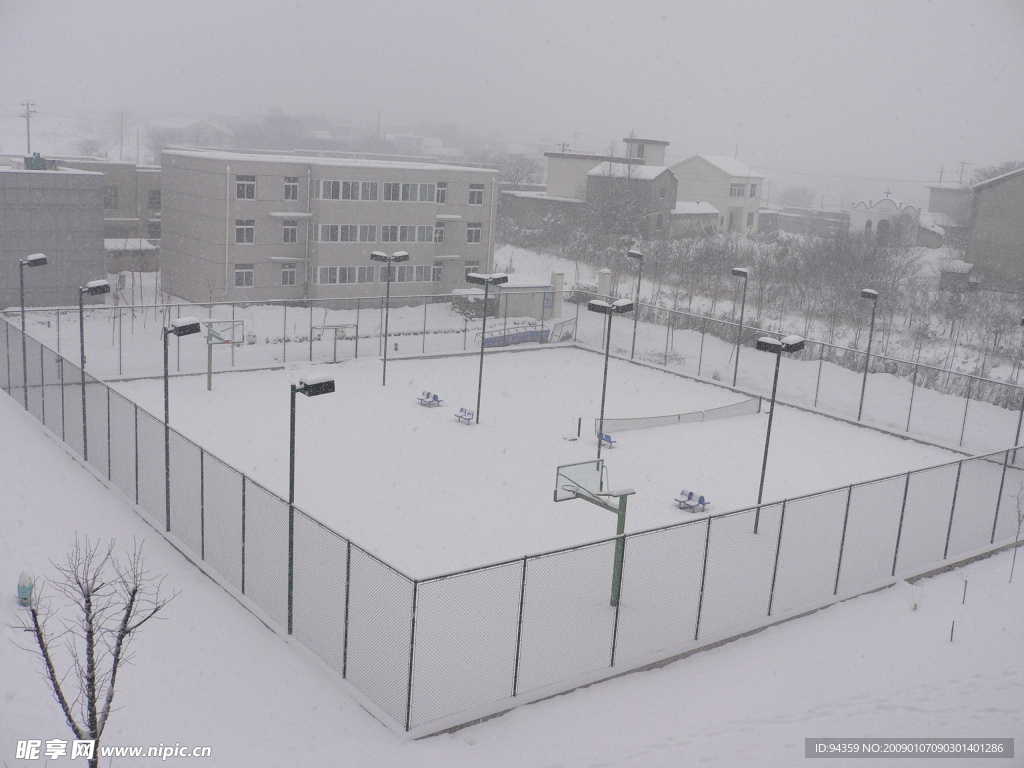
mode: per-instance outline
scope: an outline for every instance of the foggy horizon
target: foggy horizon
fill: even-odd
[[[1024,104],[1018,88],[1024,77],[1024,6],[1013,2],[810,3],[806,2],[712,4],[616,3],[556,4],[525,0],[512,7],[445,0],[428,5],[404,2],[377,4],[298,2],[202,3],[191,0],[155,7],[110,0],[86,5],[62,1],[26,5],[0,0],[0,62],[5,73],[0,110],[0,153],[24,151],[23,101],[34,102],[33,129],[41,138],[60,119],[116,120],[123,109],[133,119],[267,114],[274,111],[382,123],[384,130],[427,124],[454,124],[462,131],[554,151],[562,141],[580,151],[603,152],[627,135],[668,141],[668,164],[696,154],[732,155],[764,174],[778,191],[796,185],[879,198],[887,193],[919,206],[928,183],[968,181],[975,168],[1024,158]]]

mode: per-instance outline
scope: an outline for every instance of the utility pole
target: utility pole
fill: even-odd
[[[944,165],[940,167],[939,182],[941,184],[943,179]]]
[[[19,116],[26,118],[27,155],[31,156],[31,143],[30,122],[31,116],[37,112],[32,109],[35,103],[28,101],[22,103],[25,108],[25,112]]]
[[[960,164],[960,171],[959,184],[962,185],[963,181],[964,166],[967,164],[966,161],[961,161]]]

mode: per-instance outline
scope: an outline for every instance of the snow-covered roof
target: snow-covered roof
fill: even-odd
[[[708,202],[691,202],[685,201],[676,203],[672,211],[672,215],[692,215],[711,214],[718,215],[720,211]]]
[[[971,273],[974,264],[965,262],[959,259],[943,259],[938,262],[939,272],[964,274]]]
[[[945,214],[929,212],[921,212],[919,215],[919,226],[927,230],[935,233],[941,236],[945,234],[945,230],[940,222],[951,218]]]
[[[1024,167],[1022,167],[978,183],[972,186],[970,190],[977,190],[983,187],[999,182],[1016,175],[1024,173]]]
[[[585,201],[573,198],[550,196],[544,192],[534,191],[503,191],[502,194],[521,198],[573,203],[581,203]]]
[[[605,161],[588,172],[588,177],[609,176],[619,178],[628,178],[646,180],[652,180],[670,169],[666,166],[655,166],[615,163]]]
[[[764,178],[764,177],[743,163],[733,158],[725,156],[709,155],[701,154],[696,156],[715,166],[724,172],[734,177],[757,178]]]
[[[106,251],[154,251],[159,248],[145,239],[137,238],[109,238],[104,240],[104,247]]]
[[[326,157],[302,155],[249,154],[242,152],[233,152],[229,150],[164,150],[163,155],[222,160],[228,162],[252,161],[339,167],[443,171],[493,175],[499,172],[495,169],[491,169],[417,162]]]

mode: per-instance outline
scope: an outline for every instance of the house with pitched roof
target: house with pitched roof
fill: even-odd
[[[758,220],[764,176],[739,161],[730,157],[698,154],[669,167],[677,180],[677,202],[707,202],[719,212],[718,230],[743,233],[754,233],[758,231]]]

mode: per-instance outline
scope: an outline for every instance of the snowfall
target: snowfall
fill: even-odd
[[[136,659],[118,680],[117,706],[104,735],[104,745],[210,745],[212,757],[165,761],[228,766],[334,765],[387,767],[794,765],[803,761],[806,737],[969,737],[1024,739],[1024,559],[1010,581],[1012,549],[909,584],[903,582],[697,653],[660,668],[636,672],[532,704],[454,732],[413,742],[389,731],[350,696],[346,682],[296,642],[270,629],[179,552],[9,397],[0,394],[0,526],[0,766],[32,766],[39,761],[15,759],[17,741],[73,738],[21,631],[15,589],[20,573],[48,576],[77,537],[116,542],[122,552],[142,540],[149,570],[166,576],[164,588],[178,593],[161,621],[147,625],[135,641]],[[381,363],[371,358],[329,366],[217,375],[210,394],[201,375],[173,379],[171,425],[277,492],[284,491],[287,465],[287,385],[305,371],[333,369],[345,386],[332,396],[299,401],[298,505],[416,577],[612,535],[614,518],[580,501],[552,504],[556,465],[591,457],[592,440],[570,441],[576,416],[592,420],[599,395],[600,355],[572,349],[488,355],[480,425],[465,427],[451,418],[455,408],[475,406],[475,357],[390,362],[388,393],[375,381]],[[621,433],[622,444],[606,452],[614,485],[637,485],[630,531],[683,520],[670,497],[699,476],[719,512],[750,504],[755,493],[766,413],[711,422]],[[806,493],[952,460],[950,452],[780,407],[765,499]],[[661,414],[735,403],[736,394],[662,373],[644,372],[644,390],[658,395],[648,404]],[[538,402],[525,386],[502,386],[531,362],[544,368],[548,394],[579,384],[573,403],[551,396],[543,409],[525,409],[515,401]],[[422,455],[422,465],[392,468],[379,438],[402,431],[410,438],[402,452]],[[160,413],[160,388],[151,382],[121,382],[118,388],[152,412]],[[657,415],[624,411],[631,393],[612,367],[608,395],[610,416]],[[342,473],[314,462],[343,450],[362,482],[331,486]],[[448,403],[443,409],[418,408],[414,395],[443,386]],[[416,514],[444,492],[452,498],[450,519]],[[386,420],[352,429],[351,408],[388,415]],[[1024,764],[1020,755],[1011,760],[945,759],[940,765]],[[465,462],[454,492],[445,465]],[[737,446],[724,454],[706,448],[716,442]],[[901,759],[899,765],[932,765],[931,759]],[[568,377],[568,385],[552,385],[555,374]],[[267,418],[245,420],[245,408]],[[350,504],[330,503],[348,492]],[[543,366],[544,355],[565,355]]]

